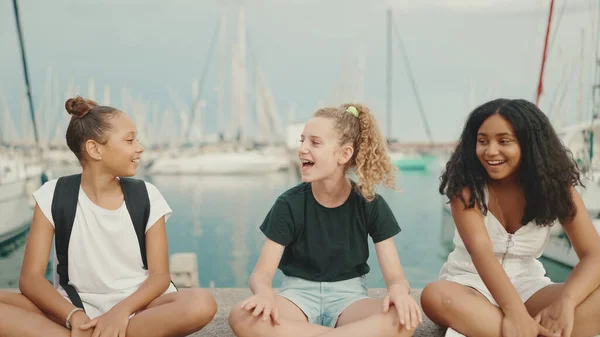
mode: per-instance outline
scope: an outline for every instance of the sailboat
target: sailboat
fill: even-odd
[[[2,217],[0,221],[0,245],[26,231],[30,224],[34,203],[31,195],[33,191],[41,186],[42,180],[43,167],[38,160],[40,154],[39,141],[27,69],[23,39],[20,25],[17,2],[13,1],[15,16],[21,49],[27,94],[35,141],[35,146],[29,155],[26,151],[19,151],[13,150],[7,151],[0,146],[0,213]],[[10,112],[5,102],[4,107],[5,118],[10,119]]]
[[[600,169],[599,155],[598,151],[600,143],[594,136],[600,129],[597,119],[598,112],[594,111],[591,122],[575,124],[562,128],[557,129],[557,133],[565,147],[571,150],[581,172],[581,180],[585,188],[577,187],[586,207],[589,216],[596,231],[600,234],[600,186],[598,182]],[[553,227],[547,244],[542,254],[543,257],[573,268],[579,261],[578,257],[561,225],[557,222]],[[552,0],[550,6],[547,31],[542,60],[539,82],[537,90],[536,104],[538,104],[542,93],[544,68],[546,58],[547,44],[553,12],[554,0]],[[594,86],[594,90],[598,90],[598,86]]]
[[[239,28],[238,41],[234,44],[231,67],[232,85],[232,97],[231,108],[232,114],[227,134],[233,139],[230,144],[222,143],[218,146],[206,147],[199,152],[157,157],[148,168],[148,173],[153,175],[180,174],[261,174],[280,171],[290,168],[290,160],[283,147],[276,147],[273,143],[270,136],[270,126],[274,125],[282,130],[271,91],[266,87],[266,81],[261,70],[257,66],[257,94],[256,101],[260,135],[263,139],[263,143],[258,146],[249,139],[250,124],[248,110],[246,102],[246,37],[244,8],[239,7]],[[219,86],[219,125],[222,121],[223,81],[220,77]],[[225,18],[222,14],[221,21],[221,35],[224,36]],[[194,124],[195,115],[190,124]],[[221,68],[221,78],[224,73]],[[197,112],[195,103],[194,112]]]
[[[387,25],[387,60],[386,73],[387,77],[386,82],[387,90],[386,105],[387,119],[386,117],[388,143],[394,143],[391,136],[392,120],[392,93],[393,63],[392,65],[393,55],[392,39],[395,35],[400,50],[403,55],[403,60],[410,83],[415,97],[426,134],[430,143],[433,143],[433,139],[416,84],[407,55],[399,35],[399,32],[393,20],[392,10],[388,8],[386,17]],[[436,158],[434,155],[413,151],[402,151],[394,150],[391,145],[389,153],[392,164],[396,166],[402,171],[428,171],[431,164],[435,162]]]

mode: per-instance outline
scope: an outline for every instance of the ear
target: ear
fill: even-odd
[[[345,165],[352,157],[354,153],[354,149],[351,145],[347,144],[341,147],[340,152],[341,154],[338,160],[338,164],[343,165]]]
[[[93,140],[87,140],[85,143],[85,148],[87,155],[91,158],[95,160],[100,160],[102,159],[103,147],[102,145]]]

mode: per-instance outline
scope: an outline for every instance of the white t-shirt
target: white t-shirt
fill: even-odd
[[[80,187],[76,212],[68,250],[68,270],[70,282],[75,288],[80,296],[87,314],[92,319],[106,312],[138,289],[148,276],[148,271],[143,268],[139,244],[131,218],[124,202],[118,210],[104,209],[93,203]],[[150,204],[150,214],[146,229],[146,233],[163,215],[167,221],[173,211],[155,186],[146,182]],[[52,201],[57,179],[47,182],[32,194],[42,212],[54,227],[51,209]],[[54,253],[54,285],[63,296],[68,299],[66,293],[58,283],[56,268],[57,259]],[[171,284],[167,292],[176,291],[175,287]]]

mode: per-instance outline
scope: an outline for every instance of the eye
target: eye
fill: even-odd
[[[321,143],[317,141],[313,141],[313,143],[312,141],[313,145],[318,145]]]
[[[500,142],[502,144],[507,144],[511,143],[511,140],[509,139],[501,139]]]
[[[134,139],[128,139],[127,141],[131,143],[131,141],[132,143]]]
[[[299,142],[302,143],[304,142],[304,139],[300,139]]]
[[[486,144],[486,140],[484,139],[479,139],[476,141],[480,144]]]

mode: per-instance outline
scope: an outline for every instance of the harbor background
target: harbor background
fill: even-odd
[[[496,97],[537,99],[542,51],[546,49],[544,86],[539,105],[559,131],[575,125],[578,135],[593,126],[598,110],[597,81],[599,3],[591,0],[556,1],[553,20],[548,31],[549,1],[494,0],[420,1],[265,0],[261,2],[227,1],[77,1],[19,1],[22,36],[20,40],[11,2],[0,2],[0,181],[0,238],[11,237],[0,244],[0,288],[16,288],[32,209],[31,192],[39,186],[42,173],[51,178],[78,171],[78,162],[65,146],[64,135],[69,118],[64,109],[65,100],[77,94],[123,110],[136,121],[144,151],[138,176],[156,184],[175,212],[167,225],[170,253],[191,252],[197,254],[199,286],[220,288],[245,287],[264,238],[258,228],[278,194],[298,183],[296,149],[302,125],[318,107],[363,101],[370,106],[389,142],[392,159],[400,169],[398,192],[379,190],[390,205],[403,231],[395,239],[406,275],[416,289],[435,279],[450,249],[453,229],[438,189],[440,171],[458,137],[467,114],[477,105]],[[552,280],[563,281],[572,267],[541,258]],[[371,251],[369,287],[384,287],[375,254]],[[592,147],[583,140],[572,147],[584,164],[594,156],[584,151]],[[30,86],[26,86],[22,63],[21,45],[27,52]],[[586,169],[596,188],[597,182],[591,163]],[[587,203],[591,217],[596,218],[599,208]],[[282,278],[278,271],[274,285]]]

